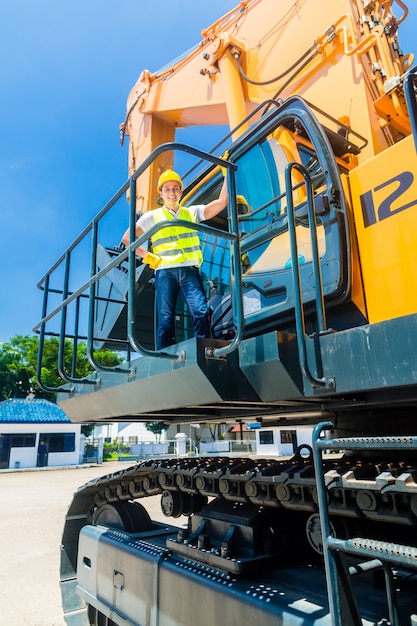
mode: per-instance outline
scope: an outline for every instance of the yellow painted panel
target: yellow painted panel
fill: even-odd
[[[393,318],[417,312],[417,157],[412,137],[408,137],[349,173],[365,294],[369,319],[371,323]]]

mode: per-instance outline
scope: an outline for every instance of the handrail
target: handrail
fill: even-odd
[[[95,301],[95,291],[96,283],[90,280],[89,299],[89,311],[88,322],[87,345],[87,358],[95,370],[100,371],[131,374],[131,369],[122,368],[117,366],[105,366],[97,362],[94,356],[93,344],[94,340],[94,323]],[[91,263],[90,276],[94,275],[96,270],[97,264],[98,227],[98,220],[94,220],[92,228],[91,257]]]
[[[294,303],[300,366],[303,376],[315,387],[327,387],[330,381],[323,377],[316,377],[310,371],[308,363],[305,336],[305,321],[302,300],[302,293],[296,231],[296,221],[294,209],[292,178],[292,171],[297,170],[303,177],[305,181],[310,234],[311,238],[313,269],[315,284],[317,317],[319,333],[324,332],[326,328],[324,302],[318,245],[317,240],[316,218],[314,208],[313,190],[311,178],[304,166],[297,162],[289,162],[285,169],[285,181],[289,237],[290,241],[294,290]]]
[[[172,143],[160,146],[140,165],[130,178],[130,207],[129,230],[130,234],[129,257],[128,311],[128,335],[129,341],[133,348],[144,356],[150,356],[160,358],[177,360],[180,355],[171,352],[149,350],[138,343],[134,335],[135,301],[134,295],[135,279],[135,249],[150,238],[154,233],[164,227],[173,225],[169,222],[165,221],[154,226],[136,240],[135,230],[136,220],[136,207],[135,203],[136,193],[136,180],[156,157],[161,152],[174,149],[192,154],[198,158],[206,160],[232,171],[237,169],[236,165],[195,148],[180,143]],[[233,267],[239,263],[239,252],[237,215],[235,201],[235,185],[234,176],[227,177],[228,193],[234,209],[231,216],[231,233],[220,231],[223,238],[231,240],[231,277],[235,272],[240,278],[240,266]],[[239,308],[239,303],[235,300],[233,309],[236,313],[237,320],[235,337],[229,345],[219,349],[222,353],[215,356],[222,356],[234,350],[236,346],[241,340],[243,325],[243,305]],[[191,224],[184,220],[177,220],[176,225],[186,228],[208,233],[219,231],[210,227],[199,224]]]
[[[102,278],[112,269],[120,265],[121,261],[127,258],[130,250],[134,249],[146,241],[148,234],[152,231],[147,231],[146,235],[142,236],[135,241],[132,247],[129,246],[103,268],[90,277],[87,282],[83,283],[79,288],[69,294],[67,298],[64,300],[49,313],[44,315],[41,320],[34,328],[34,332],[38,332],[42,323],[48,322],[60,312],[64,306],[67,306],[81,296],[87,297],[84,292],[89,288],[91,282],[97,283]],[[194,224],[192,227],[208,234],[216,235],[231,240],[234,236],[224,231],[208,226]],[[184,225],[190,227],[190,223],[184,220]],[[167,225],[166,221],[162,223],[165,227]],[[96,300],[101,298],[96,298]]]
[[[128,303],[128,335],[130,343],[135,350],[145,356],[150,356],[154,357],[159,356],[162,358],[177,359],[179,355],[146,349],[137,342],[134,335],[135,303],[134,291],[135,287],[135,273],[129,270]],[[190,221],[180,219],[175,222],[176,226],[201,232],[214,235],[230,241],[234,244],[237,240],[237,235],[201,224],[190,223]],[[136,259],[135,254],[136,248],[146,241],[157,232],[166,227],[172,226],[171,220],[165,220],[153,226],[127,247],[123,254],[129,253],[129,260],[132,255],[134,264]]]
[[[404,82],[404,89],[406,100],[414,141],[416,151],[417,153],[417,104],[416,93],[415,89],[417,86],[417,66],[408,71],[405,77]]]
[[[231,199],[231,209],[229,213],[230,221],[230,230],[236,235],[231,247],[230,264],[231,298],[233,317],[235,324],[235,335],[230,343],[220,348],[214,348],[211,355],[216,358],[220,358],[232,353],[238,346],[242,340],[243,332],[244,317],[242,287],[242,280],[240,256],[240,248],[239,231],[236,202],[236,197],[235,176],[227,177],[229,201]]]
[[[40,388],[47,393],[51,393],[64,392],[72,395],[74,391],[74,388],[56,387],[48,387],[42,380],[42,364],[44,347],[45,333],[45,323],[40,323],[39,341],[36,371],[36,378]],[[43,319],[46,315],[48,300],[49,274],[45,275],[45,286],[42,305],[42,317]]]
[[[75,376],[76,364],[73,357],[71,377],[65,370],[64,361],[64,350],[66,337],[67,309],[72,302],[76,302],[76,328],[73,346],[76,350],[80,298],[88,298],[89,306],[87,341],[87,358],[96,371],[131,374],[129,369],[100,365],[94,356],[94,317],[96,297],[96,283],[112,269],[119,265],[124,259],[129,258],[128,335],[127,348],[130,352],[130,345],[141,354],[155,357],[176,359],[179,355],[171,355],[158,351],[151,351],[144,348],[137,343],[133,335],[135,298],[134,291],[136,272],[136,248],[147,240],[153,233],[167,225],[164,221],[135,241],[135,224],[136,220],[135,191],[136,180],[157,157],[165,151],[179,150],[233,171],[237,166],[214,155],[210,155],[188,145],[172,142],[156,148],[135,171],[104,206],[88,225],[51,267],[38,283],[38,288],[44,291],[42,318],[32,331],[40,333],[40,338],[37,369],[37,379],[43,391],[73,393],[74,389],[48,387],[41,380],[42,364],[47,323],[61,312],[61,319],[59,336],[58,373],[64,381],[75,384],[98,384],[89,378],[79,378]],[[97,259],[98,225],[100,221],[124,194],[130,187],[130,217],[131,245],[103,268],[97,272]],[[84,239],[91,233],[91,251],[90,278],[74,291],[69,293],[69,270],[71,254]],[[235,232],[231,233],[200,224],[192,224],[193,229],[231,241],[231,256],[237,266],[239,259],[238,235],[234,177],[228,180],[228,189],[234,215],[230,220]],[[62,290],[50,290],[62,295],[62,302],[47,314],[50,276],[64,263],[64,286]],[[224,354],[234,349],[242,334],[243,312],[239,308],[239,303],[235,301],[237,323],[235,339],[229,345],[221,349]],[[178,225],[190,229],[190,222],[178,220]],[[240,276],[240,270],[232,267],[232,275]]]
[[[37,282],[37,288],[41,289],[47,275],[51,275],[63,262],[67,253],[73,251],[92,229],[95,222],[99,222],[117,202],[117,201],[123,197],[130,186],[131,179],[136,180],[152,163],[160,154],[166,151],[172,151],[177,150],[185,152],[201,158],[203,160],[210,160],[213,164],[230,169],[237,169],[237,166],[213,155],[211,155],[200,150],[184,144],[176,142],[162,144],[156,148],[152,152],[109,200],[99,212],[83,230],[67,249],[55,262],[44,276]],[[38,324],[35,328],[39,328]]]
[[[324,431],[331,431],[334,427],[331,421],[316,424],[312,434],[313,455],[322,538],[324,563],[331,622],[334,626],[360,626],[362,622],[348,577],[351,573],[340,559],[340,552],[370,559],[370,567],[383,567],[385,575],[389,624],[398,625],[395,601],[395,590],[392,585],[392,577],[389,571],[389,563],[399,566],[417,567],[416,548],[377,540],[357,538],[351,539],[338,539],[331,528],[322,453],[327,450],[335,451],[374,450],[404,450],[405,445],[410,450],[417,450],[417,437],[409,435],[373,436],[355,436],[329,439],[321,437]],[[412,558],[408,558],[411,553]]]
[[[315,469],[316,483],[318,504],[320,515],[320,522],[323,541],[323,553],[329,605],[329,609],[331,617],[331,623],[335,626],[344,626],[339,620],[341,613],[341,603],[342,599],[336,591],[338,587],[338,574],[336,564],[328,549],[327,543],[327,539],[332,534],[329,517],[327,510],[327,497],[322,466],[321,447],[321,435],[323,431],[333,429],[333,423],[329,421],[317,424],[313,431],[312,439],[313,447],[313,457]],[[359,618],[355,604],[351,602],[351,610],[355,612],[353,617],[354,621],[358,622]]]
[[[76,384],[77,383],[95,384],[95,382],[85,377],[81,378],[75,377],[76,361],[76,339],[74,340],[72,360],[72,374],[70,377],[66,372],[64,362],[66,331],[67,308],[65,305],[62,310],[59,339],[58,360],[58,373],[61,378],[67,382]],[[68,293],[71,257],[71,253],[67,251],[65,258],[64,285],[63,294],[64,301]],[[76,304],[80,301],[77,299]]]

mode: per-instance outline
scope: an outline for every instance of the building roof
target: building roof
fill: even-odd
[[[241,423],[243,424],[238,424],[229,428],[228,431],[229,432],[233,433],[238,432],[242,432],[240,431],[246,432],[250,430],[246,425],[247,424]]]
[[[50,424],[63,423],[70,423],[70,420],[58,405],[43,399],[10,399],[0,403],[0,423],[4,424],[9,423],[23,424],[30,423],[46,423]]]
[[[251,423],[247,424],[243,423],[240,423],[234,426],[233,426],[228,429],[228,432],[232,432],[232,433],[241,431],[246,432],[260,428],[260,424],[258,423]]]

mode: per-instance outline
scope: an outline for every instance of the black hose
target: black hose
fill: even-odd
[[[315,42],[307,51],[288,68],[281,74],[271,79],[264,81],[256,81],[248,77],[243,70],[240,61],[239,57],[239,53],[234,54],[238,66],[239,72],[243,79],[249,83],[255,85],[261,86],[270,84],[279,80],[284,77],[295,68],[314,50],[314,57],[317,53],[317,46]]]

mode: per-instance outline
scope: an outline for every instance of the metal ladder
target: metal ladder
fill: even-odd
[[[352,577],[357,574],[380,569],[384,570],[389,625],[399,626],[396,598],[392,569],[398,566],[417,569],[417,548],[394,543],[359,537],[348,539],[335,538],[330,522],[322,456],[323,451],[360,450],[417,450],[417,437],[409,436],[328,438],[323,438],[322,433],[333,429],[332,422],[323,422],[316,426],[313,433],[313,451],[318,501],[323,543],[323,551],[329,607],[332,626],[363,626],[352,584]],[[346,559],[347,555],[363,558],[364,561],[354,566],[349,567]]]

